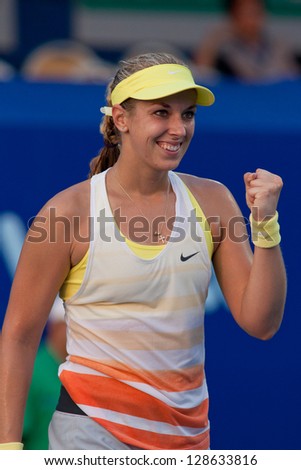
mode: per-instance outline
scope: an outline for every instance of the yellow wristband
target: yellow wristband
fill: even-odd
[[[278,221],[278,212],[276,211],[275,215],[271,218],[267,220],[257,221],[254,220],[251,213],[250,218],[252,241],[255,246],[262,248],[270,248],[276,246],[280,243],[281,239],[280,232],[280,227]]]
[[[0,443],[0,450],[23,450],[23,443],[17,442],[11,442],[7,443]]]

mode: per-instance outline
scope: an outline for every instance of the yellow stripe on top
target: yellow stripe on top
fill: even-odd
[[[78,264],[72,267],[60,290],[60,296],[64,301],[72,297],[79,289],[82,283],[86,269],[89,252],[89,249]],[[213,243],[212,236],[208,222],[203,211],[195,198],[186,185],[186,189],[193,207],[196,212],[196,216],[203,230],[210,259],[212,257],[213,249]],[[127,238],[124,238],[129,248],[133,251],[135,255],[143,259],[151,259],[157,257],[166,245],[145,245],[137,243]]]
[[[194,209],[196,210],[196,216],[198,221],[199,221],[204,233],[209,256],[211,259],[213,252],[213,242],[212,235],[209,224],[203,211],[195,198],[191,192],[186,186],[187,191],[192,204]]]
[[[89,249],[84,256],[76,266],[72,267],[62,285],[60,289],[60,296],[62,299],[64,301],[70,298],[77,292],[81,285],[83,280],[87,265],[88,256],[89,254]]]

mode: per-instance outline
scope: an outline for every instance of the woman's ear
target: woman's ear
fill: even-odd
[[[127,113],[126,111],[121,105],[117,104],[112,107],[112,115],[114,123],[117,129],[122,133],[127,132],[128,128],[127,123]]]

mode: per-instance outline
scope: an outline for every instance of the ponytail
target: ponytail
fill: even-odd
[[[94,175],[106,170],[114,165],[118,159],[120,153],[119,149],[118,144],[113,145],[112,147],[106,146],[100,150],[99,154],[90,161],[90,168],[89,179]]]
[[[90,172],[88,176],[90,178],[94,175],[106,170],[114,165],[118,159],[120,153],[119,142],[119,134],[114,124],[112,116],[105,116],[100,127],[100,131],[103,135],[104,143],[104,147],[100,151],[98,155],[91,160],[90,165]]]

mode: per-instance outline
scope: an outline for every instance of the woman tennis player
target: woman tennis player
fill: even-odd
[[[2,332],[1,367],[1,425],[0,440],[2,449],[21,449],[23,414],[35,356],[49,312],[58,291],[64,302],[67,327],[67,358],[60,366],[61,394],[49,428],[49,449],[208,449],[210,445],[208,411],[209,403],[204,364],[204,307],[213,265],[221,289],[234,318],[241,328],[254,337],[268,339],[277,332],[282,320],[286,295],[286,275],[281,252],[277,205],[282,185],[282,178],[263,169],[252,169],[244,174],[246,201],[251,213],[252,249],[242,214],[230,191],[221,183],[203,178],[175,172],[193,139],[197,106],[211,106],[215,98],[210,90],[195,83],[190,71],[182,62],[167,54],[145,54],[122,62],[108,89],[106,106],[101,109],[105,115],[101,127],[105,146],[92,162],[90,178],[56,195],[43,207],[28,231],[15,276]],[[230,230],[236,220],[235,234]]]

